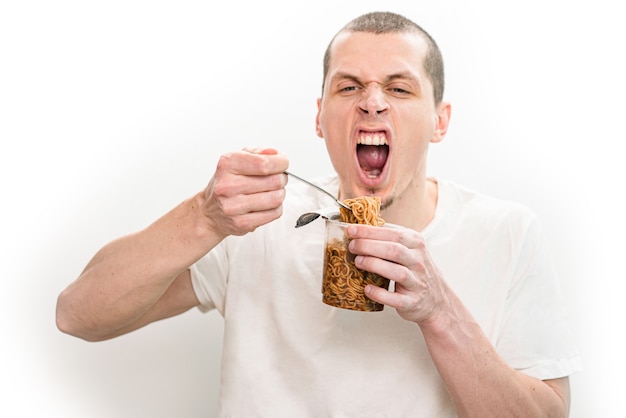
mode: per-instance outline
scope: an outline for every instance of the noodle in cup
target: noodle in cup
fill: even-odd
[[[365,285],[370,284],[388,289],[390,280],[374,273],[359,269],[354,264],[354,255],[350,253],[348,249],[349,240],[346,229],[352,224],[326,218],[325,233],[325,246],[322,289],[322,300],[325,304],[336,307],[353,310],[370,312],[383,310],[384,305],[369,299],[364,293]]]

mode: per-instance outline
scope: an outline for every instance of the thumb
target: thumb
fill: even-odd
[[[251,153],[263,155],[274,155],[279,154],[277,150],[273,148],[265,148],[257,147],[253,148],[247,147],[243,149],[243,150]]]

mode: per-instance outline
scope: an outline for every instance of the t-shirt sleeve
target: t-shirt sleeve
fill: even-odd
[[[567,376],[582,369],[580,356],[571,333],[570,323],[562,295],[558,276],[539,222],[535,217],[530,223],[519,251],[519,255],[513,269],[513,280],[508,294],[502,331],[496,345],[498,351],[512,367],[526,374],[542,380]]]
[[[192,286],[200,303],[198,307],[202,312],[207,312],[213,309],[217,309],[223,316],[224,311],[228,270],[228,258],[226,250],[226,244],[224,240],[220,244],[196,262],[190,268]]]

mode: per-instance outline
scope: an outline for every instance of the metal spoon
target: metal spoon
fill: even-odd
[[[346,204],[337,199],[337,198],[327,191],[312,183],[290,172],[285,171],[285,173],[311,186],[324,193],[330,197],[340,206],[348,210],[352,209]],[[298,228],[308,224],[323,215],[318,212],[308,212],[301,215],[297,220],[295,228]]]
[[[324,193],[330,197],[340,206],[348,210],[351,210],[350,206],[349,206],[336,198],[336,197],[327,191],[320,187],[288,171],[285,171],[285,174],[287,174],[311,186]]]
[[[321,214],[316,212],[308,212],[299,216],[296,222],[295,228],[298,228],[308,224],[321,216]]]

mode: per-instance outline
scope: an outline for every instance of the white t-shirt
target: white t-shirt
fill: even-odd
[[[455,417],[453,406],[428,352],[418,326],[400,318],[394,309],[387,307],[381,312],[360,312],[330,307],[321,302],[324,220],[317,220],[301,228],[295,228],[296,220],[302,213],[333,205],[324,195],[296,181],[290,181],[282,218],[241,237],[230,237],[191,267],[193,285],[204,311],[216,307],[225,319],[222,370],[220,417]],[[563,377],[579,370],[580,360],[573,343],[556,276],[537,220],[533,213],[518,204],[483,196],[443,180],[438,180],[439,198],[434,219],[422,233],[430,253],[450,285],[470,310],[498,352],[508,364],[524,373],[542,379]],[[337,178],[319,179],[319,184],[335,194],[338,188]]]

